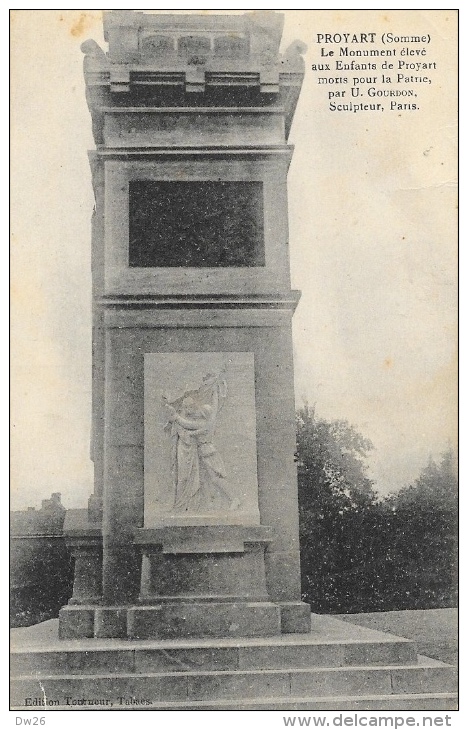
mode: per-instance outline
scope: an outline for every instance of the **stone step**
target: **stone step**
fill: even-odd
[[[141,705],[118,703],[111,708],[103,704],[91,706],[79,706],[55,705],[41,706],[41,710],[106,710],[113,709],[126,710],[177,711],[221,711],[274,710],[286,712],[323,711],[419,711],[449,711],[458,709],[457,694],[450,692],[378,695],[357,696],[353,695],[313,697],[261,698],[193,702],[195,701],[156,702],[150,705]],[[24,711],[24,705],[11,706],[11,711]],[[35,710],[34,706],[28,709]]]
[[[12,698],[15,705],[27,705],[26,698],[40,698],[44,695],[60,705],[66,705],[66,698],[81,698],[118,703],[120,697],[144,700],[153,704],[164,701],[177,702],[196,702],[224,700],[270,698],[341,696],[412,694],[438,692],[455,692],[457,686],[454,668],[425,657],[420,657],[418,664],[404,667],[386,666],[370,666],[282,670],[264,670],[193,672],[179,671],[168,673],[69,674],[60,676],[37,673],[33,676],[17,676],[12,681]]]
[[[15,630],[12,639],[11,667],[14,674],[27,674],[32,671],[63,674],[131,672],[187,671],[194,670],[208,671],[334,667],[357,665],[404,665],[417,663],[416,645],[407,639],[360,627],[323,616],[313,618],[312,632],[305,634],[283,634],[275,637],[159,640],[91,639],[59,640],[57,636],[57,621],[46,622],[42,625]]]
[[[329,617],[314,616],[309,634],[287,634],[274,637],[158,640],[94,639],[58,640],[56,619],[12,632],[12,703],[16,709],[44,708],[44,697],[48,699],[47,709],[108,709],[111,704],[113,709],[198,710],[278,709],[283,711],[359,709],[429,710],[456,709],[456,680],[454,668],[432,659],[417,657],[414,643],[402,638],[352,625]],[[79,698],[98,702],[90,706],[78,704]],[[151,703],[137,705],[137,700]]]
[[[200,668],[204,671],[259,669],[280,669],[318,667],[335,667],[359,665],[415,664],[417,655],[415,645],[405,639],[385,642],[311,642],[306,635],[303,641],[270,641],[262,645],[253,641],[248,643],[212,646],[199,643],[193,646],[171,643],[134,646],[128,641],[125,646],[110,648],[77,647],[60,650],[55,649],[45,650],[13,651],[11,657],[12,670],[16,675],[34,671],[56,673],[125,672],[166,671],[187,671]]]

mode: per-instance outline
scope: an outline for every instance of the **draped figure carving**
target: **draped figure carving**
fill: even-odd
[[[227,397],[227,387],[224,368],[218,375],[210,373],[204,376],[201,386],[195,390],[185,390],[182,396],[170,402],[167,397],[163,396],[163,401],[169,413],[168,422],[165,427],[171,438],[171,463],[174,491],[174,510],[180,512],[196,512],[236,510],[240,505],[239,500],[231,496],[227,482],[227,476],[224,463],[213,442],[215,433],[217,419]]]

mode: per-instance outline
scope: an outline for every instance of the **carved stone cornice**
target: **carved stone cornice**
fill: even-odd
[[[175,15],[153,14],[130,11],[109,11],[104,14],[105,39],[110,44],[107,55],[92,39],[82,43],[88,104],[93,117],[94,134],[97,144],[102,144],[103,116],[111,110],[101,107],[127,107],[170,106],[180,108],[196,105],[217,108],[221,94],[225,104],[227,87],[234,107],[266,107],[280,104],[285,116],[285,130],[288,135],[304,75],[303,55],[306,45],[296,40],[280,55],[279,48],[284,19],[282,14],[271,11],[258,11],[241,15]]]

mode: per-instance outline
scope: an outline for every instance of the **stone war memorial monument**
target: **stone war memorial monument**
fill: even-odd
[[[283,15],[272,11],[233,15],[155,14],[130,11],[104,12],[106,53],[92,39],[83,43],[86,90],[96,148],[89,153],[95,199],[92,223],[93,343],[92,456],[96,484],[87,509],[67,511],[63,532],[75,563],[73,596],[60,612],[57,635],[30,633],[27,645],[13,648],[13,707],[24,709],[272,710],[447,709],[454,707],[453,667],[417,655],[413,642],[314,614],[301,598],[291,321],[300,293],[290,290],[287,177],[293,150],[287,141],[304,74],[304,44],[297,40],[280,55]]]

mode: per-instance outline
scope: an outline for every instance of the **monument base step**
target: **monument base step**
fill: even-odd
[[[163,604],[156,607],[150,606],[135,607],[128,610],[127,636],[132,639],[143,639],[155,637],[166,639],[174,639],[180,637],[241,637],[274,636],[281,633],[280,609],[274,604],[265,602],[249,602],[227,603],[175,603]]]
[[[246,637],[278,636],[282,633],[305,633],[310,631],[310,605],[300,602],[275,603],[259,600],[198,600],[193,597],[182,600],[168,600],[156,604],[128,606],[68,605],[60,610],[59,621],[59,635],[61,639],[112,638],[151,639]]]
[[[215,702],[158,702],[148,706],[123,705],[116,708],[110,708],[102,705],[90,707],[49,706],[40,709],[61,711],[68,710],[102,710],[117,709],[121,710],[182,711],[278,711],[288,712],[321,711],[410,711],[451,711],[458,710],[457,693],[435,693],[427,694],[381,696],[352,696],[309,698],[303,697],[293,697],[277,700],[263,698],[243,701],[235,700],[227,700]],[[23,712],[26,708],[22,706],[12,706],[10,710]],[[37,711],[37,707],[28,709]]]
[[[367,629],[324,616],[313,616],[311,633],[301,635],[293,634],[273,637],[203,639],[143,640],[96,639],[58,640],[56,621],[13,631],[11,664],[12,674],[12,706],[17,710],[58,709],[80,710],[93,709],[210,710],[281,710],[285,711],[320,710],[439,710],[456,709],[456,668],[430,658],[417,656],[415,645],[409,640]]]

